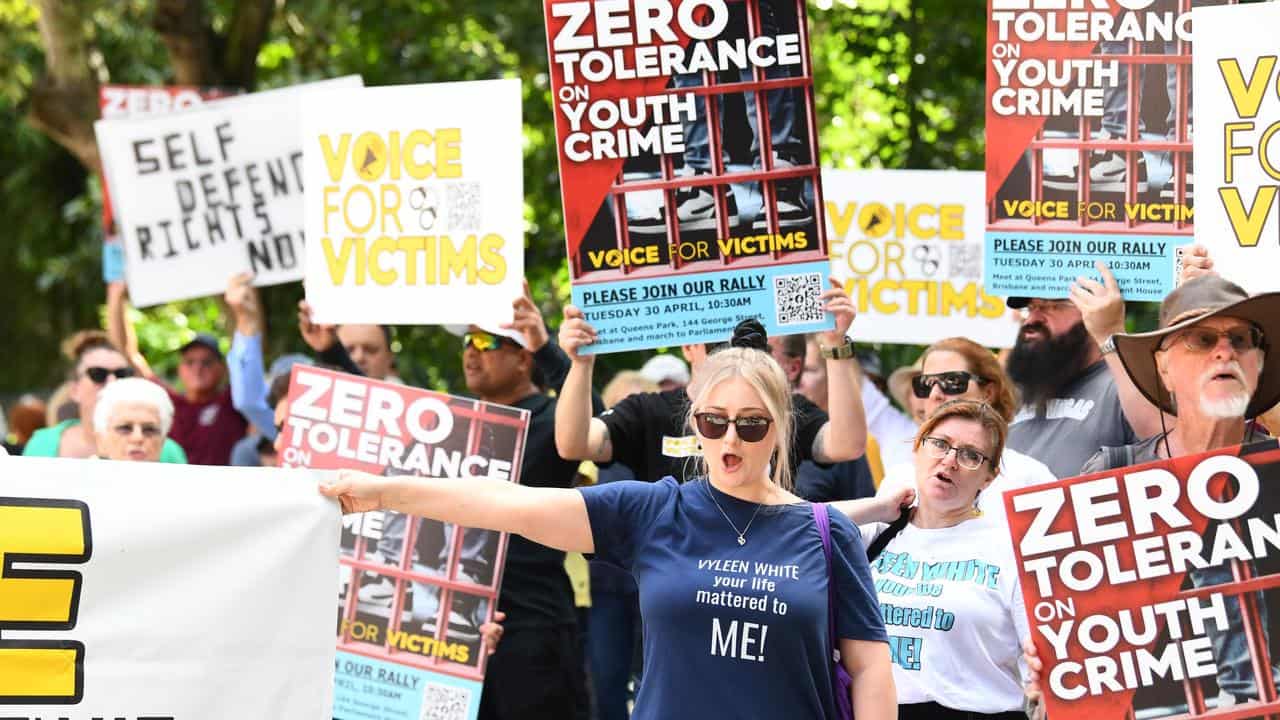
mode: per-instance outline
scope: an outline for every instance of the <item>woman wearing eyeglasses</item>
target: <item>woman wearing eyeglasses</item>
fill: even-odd
[[[631,571],[639,587],[645,638],[644,678],[633,716],[636,720],[766,717],[838,718],[830,630],[832,620],[842,665],[853,678],[851,701],[858,720],[893,718],[895,699],[886,638],[859,534],[847,518],[832,514],[830,571],[812,507],[792,494],[789,464],[770,460],[788,457],[792,426],[788,385],[781,370],[765,351],[732,347],[706,359],[691,384],[689,419],[703,447],[704,475],[683,484],[670,477],[654,483],[627,481],[571,490],[520,486],[480,478],[408,482],[347,471],[320,491],[340,500],[344,513],[386,508],[464,525],[513,532],[556,548],[589,553]],[[829,620],[828,574],[835,601]]]
[[[107,386],[99,394],[94,413],[94,428],[97,439],[98,457],[112,460],[142,462],[159,462],[164,441],[173,421],[174,407],[167,393],[159,385],[140,378],[128,378]]]
[[[904,720],[967,720],[990,717],[1005,720],[1022,720],[1022,680],[1026,673],[1020,644],[1029,633],[1007,528],[980,518],[974,507],[977,496],[992,484],[1000,464],[1008,426],[1003,416],[985,402],[959,400],[944,403],[929,415],[916,435],[913,462],[918,504],[892,525],[877,523],[863,526],[881,610],[895,658],[893,670],[898,702],[898,717]]]
[[[1016,406],[1011,382],[991,352],[967,338],[955,337],[942,340],[928,347],[921,356],[921,373],[912,379],[912,393],[922,403],[924,417],[928,418],[946,402],[961,399],[985,402],[1007,423],[1012,421]],[[1002,493],[1006,490],[1052,482],[1057,479],[1043,462],[1009,448],[1005,448],[993,482],[977,496],[976,509],[998,519],[1004,516]],[[904,463],[887,469],[877,495],[884,495],[896,492],[916,479],[913,463]]]
[[[78,418],[67,420],[34,433],[23,451],[26,456],[85,458],[98,454],[97,439],[93,431],[95,409],[102,389],[119,380],[133,377],[136,373],[125,357],[103,331],[80,331],[63,342],[63,352],[72,362],[70,398],[78,404]],[[181,447],[165,437],[161,443],[159,461],[184,464],[188,461]]]

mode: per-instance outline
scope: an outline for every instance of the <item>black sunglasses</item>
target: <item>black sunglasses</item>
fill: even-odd
[[[767,417],[753,416],[746,416],[734,418],[721,414],[707,412],[694,415],[698,431],[704,437],[708,439],[720,439],[726,435],[730,423],[734,425],[738,437],[745,442],[752,443],[762,441],[767,434],[773,419]]]
[[[122,379],[131,377],[135,375],[135,370],[131,367],[124,367],[112,369],[94,366],[86,368],[83,374],[88,377],[95,384],[102,385],[107,381],[108,377],[113,375],[118,379]]]
[[[912,378],[913,395],[921,400],[929,397],[934,386],[939,386],[943,394],[949,396],[960,395],[967,391],[970,381],[976,382],[980,386],[987,384],[990,380],[965,371],[953,371],[927,375],[923,374]]]

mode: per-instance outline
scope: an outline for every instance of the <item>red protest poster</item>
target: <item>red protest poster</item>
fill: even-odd
[[[591,352],[608,352],[728,339],[735,324],[745,317],[758,317],[771,334],[803,333],[832,327],[817,301],[830,272],[819,169],[808,29],[803,0],[648,0],[633,3],[544,0],[562,193],[573,301],[599,333]]]
[[[1272,440],[1130,467],[1005,493],[1005,500],[1031,633],[1044,666],[1040,681],[1049,717],[1055,720],[1122,720],[1126,718],[1261,717],[1278,713],[1275,660],[1280,603],[1280,446]]]
[[[991,294],[1062,299],[1077,275],[1099,276],[1093,262],[1105,261],[1115,276],[1126,299],[1158,301],[1175,286],[1177,248],[1192,241],[1194,214],[1191,6],[1222,4],[1221,0],[988,0],[986,147],[987,222],[984,285]]]
[[[437,716],[428,710],[448,706],[458,714],[445,717],[476,718],[487,657],[481,647],[480,626],[494,617],[507,545],[508,534],[462,527],[398,513],[380,511],[344,517],[340,553],[341,576],[336,619],[338,651],[335,680],[334,717],[340,719],[412,720]],[[527,411],[311,367],[297,366],[292,371],[282,459],[284,466],[323,469],[357,469],[376,474],[452,478],[487,477],[519,482],[528,421]]]

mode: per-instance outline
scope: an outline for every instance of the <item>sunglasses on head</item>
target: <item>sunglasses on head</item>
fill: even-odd
[[[1251,325],[1234,327],[1224,331],[1209,327],[1192,327],[1180,334],[1182,342],[1187,349],[1199,353],[1211,352],[1218,344],[1221,337],[1227,337],[1231,347],[1235,352],[1240,353],[1262,347],[1264,342],[1263,332],[1258,327]]]
[[[463,335],[463,342],[464,348],[471,347],[481,352],[485,352],[495,350],[502,346],[505,338],[486,332],[469,332]]]
[[[924,399],[929,397],[934,386],[938,386],[944,395],[952,396],[962,394],[967,391],[970,382],[974,381],[979,385],[985,385],[989,380],[965,371],[954,371],[927,375],[919,375],[912,379],[912,387],[915,398]]]
[[[734,419],[722,414],[705,412],[696,414],[694,418],[699,432],[705,439],[720,439],[726,435],[729,425],[733,425],[739,438],[745,442],[753,443],[763,440],[766,435],[772,422],[772,418],[757,416],[741,416]]]
[[[86,368],[83,373],[86,376],[94,383],[100,385],[104,384],[111,375],[118,379],[122,379],[131,377],[135,375],[135,370],[130,367],[125,367],[110,369],[96,366]]]

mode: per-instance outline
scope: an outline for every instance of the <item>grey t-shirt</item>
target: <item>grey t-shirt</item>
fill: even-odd
[[[1123,463],[1124,467],[1152,462],[1168,458],[1168,446],[1164,443],[1165,434],[1158,434],[1131,445],[1132,456]],[[1109,459],[1105,450],[1100,448],[1085,464],[1078,474],[1083,475],[1120,468]],[[1118,452],[1123,452],[1123,448],[1118,448]]]
[[[1081,474],[1081,467],[1104,446],[1122,446],[1134,443],[1137,438],[1122,412],[1117,389],[1104,361],[1098,361],[1061,389],[1057,395],[1039,407],[1024,405],[1015,417],[1010,428],[1007,445],[1042,462],[1059,478],[1070,478]]]

